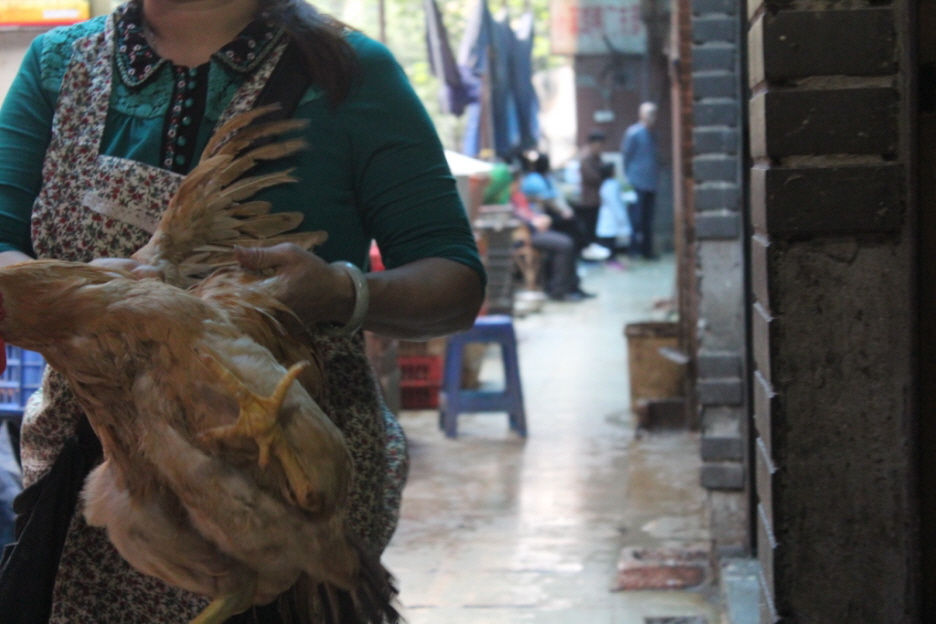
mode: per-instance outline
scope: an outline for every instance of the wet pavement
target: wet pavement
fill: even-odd
[[[663,318],[653,301],[672,296],[675,274],[671,259],[650,263],[635,263],[625,272],[590,264],[582,286],[600,296],[580,303],[547,303],[542,312],[516,320],[529,433],[526,441],[509,432],[506,414],[491,413],[460,416],[458,440],[447,440],[438,428],[437,411],[404,411],[400,417],[411,444],[412,468],[404,498],[400,526],[383,560],[399,581],[404,614],[410,624],[439,624],[532,622],[546,624],[643,624],[659,617],[717,624],[722,618],[711,583],[690,591],[612,591],[621,549],[635,547],[687,549],[707,546],[708,531],[699,471],[699,436],[685,431],[637,435],[630,412],[624,324]],[[481,369],[482,383],[496,387],[501,373],[496,348],[492,348]]]

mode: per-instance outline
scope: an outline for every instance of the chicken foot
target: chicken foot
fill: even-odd
[[[271,454],[279,460],[293,494],[298,501],[307,501],[312,493],[313,488],[295,453],[289,444],[279,420],[281,408],[290,387],[309,364],[305,361],[294,364],[277,384],[271,395],[267,397],[260,396],[252,391],[233,373],[212,356],[204,355],[201,359],[236,399],[240,407],[238,419],[231,425],[212,428],[200,433],[201,437],[211,439],[223,439],[237,437],[248,437],[254,439],[259,448],[258,463],[261,468],[267,468]]]
[[[222,595],[212,600],[201,613],[189,622],[189,624],[222,624],[231,617],[244,611],[253,605],[253,596],[257,585],[256,576],[248,586],[239,591]]]

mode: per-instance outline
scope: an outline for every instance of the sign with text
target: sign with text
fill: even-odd
[[[54,26],[71,24],[88,19],[90,15],[90,9],[88,0],[0,0],[0,27],[16,26],[20,27],[43,26]]]
[[[553,54],[573,55],[578,54],[605,54],[613,50],[630,54],[645,54],[647,49],[647,35],[645,26],[641,18],[640,0],[551,0],[550,10],[551,18],[551,50]]]

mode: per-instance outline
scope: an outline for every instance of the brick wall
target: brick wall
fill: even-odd
[[[936,384],[931,383],[919,383],[919,435],[920,445],[916,455],[920,460],[919,500],[921,505],[921,539],[923,604],[922,621],[936,621],[936,498],[932,494],[936,488]],[[936,281],[936,186],[928,182],[919,186],[920,205],[917,210],[919,225],[917,237],[921,265],[917,277],[919,307],[917,315],[920,331],[917,342],[920,346],[918,380],[936,379],[936,289],[931,287]],[[929,2],[917,4],[919,31],[917,46],[918,62],[921,69],[918,102],[920,111],[916,146],[918,155],[917,174],[919,180],[932,180],[936,174],[936,3]]]
[[[742,551],[748,546],[746,481],[744,466],[744,326],[744,255],[741,212],[744,176],[743,116],[743,74],[740,62],[741,22],[739,3],[728,0],[690,0],[691,71],[693,103],[692,153],[694,257],[698,322],[695,359],[695,397],[702,427],[702,484],[708,488],[714,544],[721,551]]]
[[[915,562],[919,546],[915,529],[912,388],[914,252],[908,173],[910,167],[908,66],[900,51],[909,49],[907,3],[856,2],[833,5],[825,1],[749,0],[748,52],[750,89],[751,221],[754,230],[750,245],[753,297],[755,456],[758,554],[762,571],[762,622],[917,622],[919,588]]]

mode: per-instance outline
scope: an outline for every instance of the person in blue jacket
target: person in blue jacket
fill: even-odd
[[[651,102],[644,102],[639,109],[639,121],[628,128],[623,137],[621,147],[625,175],[637,194],[637,202],[629,207],[630,218],[633,229],[631,248],[631,257],[640,256],[646,259],[656,259],[653,242],[654,217],[659,165],[656,137],[653,131],[657,116],[657,106]]]

